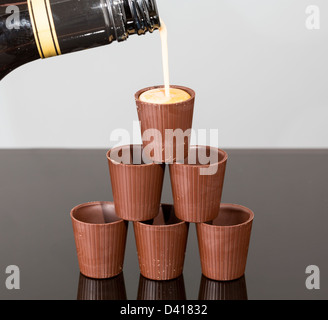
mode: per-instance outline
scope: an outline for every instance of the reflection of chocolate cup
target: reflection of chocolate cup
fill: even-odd
[[[162,204],[158,214],[155,219],[144,222],[134,222],[134,229],[140,269],[141,274],[148,279],[157,280],[168,280],[176,278],[182,275],[188,234],[189,224],[176,218],[173,206],[171,205]]]
[[[117,217],[115,213],[114,203],[110,202],[90,202],[74,207],[71,211],[71,217],[72,221],[80,272],[87,277],[100,279],[113,277],[122,272],[123,268],[124,257],[127,233],[128,223]]]
[[[178,103],[168,104],[157,104],[145,102],[139,100],[140,95],[146,91],[158,88],[162,88],[164,86],[156,86],[145,88],[137,92],[135,96],[143,143],[144,148],[148,150],[152,160],[158,162],[170,163],[177,160],[183,160],[188,154],[188,150],[190,141],[194,107],[195,93],[192,89],[185,87],[172,85],[171,87],[180,89],[186,91],[192,97],[187,100]],[[172,138],[174,133],[177,138]]]
[[[246,283],[245,276],[243,276],[237,280],[229,281],[217,281],[211,280],[202,275],[200,287],[199,292],[199,300],[248,300]]]
[[[157,215],[159,210],[162,190],[164,177],[165,165],[151,162],[150,163],[144,162],[141,145],[130,145],[114,148],[108,151],[107,155],[109,166],[112,189],[116,212],[118,216],[125,220],[134,221],[142,221],[152,219]]]
[[[77,300],[127,300],[125,285],[124,277],[123,272],[115,277],[108,279],[93,279],[86,277],[82,274],[80,274],[78,287]]]
[[[140,275],[138,293],[137,300],[186,300],[186,295],[183,274],[177,278],[172,280],[160,281],[150,280]]]
[[[191,146],[189,152],[190,156],[188,160],[186,158],[184,163],[174,163],[169,165],[175,212],[178,218],[185,221],[198,223],[212,220],[216,218],[220,209],[220,204],[224,181],[226,164],[228,156],[225,151],[213,147],[199,146]]]
[[[208,278],[222,281],[238,279],[244,274],[246,265],[252,225],[254,214],[250,209],[239,205],[231,204],[221,204],[220,212],[217,218],[210,222],[204,223],[200,223],[196,225],[200,256],[202,269],[202,273]]]

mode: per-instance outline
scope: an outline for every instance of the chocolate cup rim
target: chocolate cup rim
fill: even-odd
[[[79,220],[73,216],[74,212],[79,209],[83,207],[90,206],[105,204],[107,204],[111,205],[115,208],[114,202],[110,201],[92,201],[88,202],[82,203],[72,208],[70,212],[71,219],[76,222],[84,225],[95,226],[106,226],[118,224],[126,221],[124,220],[116,215],[116,216],[119,220],[111,222],[101,223],[94,223],[86,222]]]
[[[193,148],[197,148],[202,147],[214,149],[223,153],[224,154],[224,158],[221,160],[211,164],[193,164],[174,162],[169,164],[169,166],[181,166],[199,168],[206,168],[222,164],[228,160],[228,153],[222,149],[219,148],[206,145],[193,145],[189,147],[189,149]]]
[[[188,225],[189,223],[189,222],[182,220],[177,217],[176,218],[181,221],[178,222],[173,224],[164,225],[166,224],[160,225],[152,225],[145,223],[147,221],[133,221],[133,224],[139,224],[146,227],[153,229],[154,229],[173,228],[184,224]],[[174,210],[174,206],[173,204],[161,203],[160,206],[165,205],[173,207]],[[156,217],[159,213],[155,216]]]
[[[230,203],[221,203],[220,206],[220,211],[222,207],[223,208],[232,208],[242,210],[245,212],[249,213],[250,216],[249,217],[245,222],[233,225],[221,226],[211,224],[207,223],[212,221],[214,220],[203,222],[198,223],[200,227],[210,227],[218,229],[218,230],[236,228],[246,225],[252,222],[254,218],[254,212],[250,209],[249,208],[242,205]]]
[[[194,99],[196,94],[194,90],[188,87],[177,85],[170,85],[170,88],[173,88],[180,89],[186,92],[190,95],[190,98],[186,100],[180,102],[174,103],[160,104],[162,103],[153,103],[142,101],[139,99],[141,94],[145,92],[154,89],[163,88],[166,86],[162,85],[155,85],[157,86],[152,86],[141,89],[135,93],[135,98],[136,102],[139,102],[149,106],[160,106],[158,105],[167,106],[179,106],[183,104],[185,104],[193,100]]]
[[[141,164],[128,164],[120,163],[111,158],[110,155],[111,151],[121,148],[135,146],[140,146],[142,149],[143,145],[141,144],[127,144],[125,145],[114,147],[108,150],[106,154],[107,159],[113,164],[118,166],[135,167],[142,167],[159,165],[163,164],[154,162]]]

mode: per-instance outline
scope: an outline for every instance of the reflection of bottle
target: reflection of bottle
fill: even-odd
[[[137,300],[186,300],[186,295],[183,274],[174,280],[158,281],[148,279],[140,275],[138,293]]]
[[[246,283],[245,276],[243,276],[237,280],[227,281],[217,281],[211,280],[202,275],[199,292],[199,300],[248,300]]]
[[[123,272],[117,276],[112,278],[106,279],[94,279],[83,276],[85,275],[80,274],[78,287],[77,300],[127,300],[125,285],[124,277]]]
[[[151,32],[160,27],[160,23],[155,0],[85,0],[81,1],[73,0],[24,0],[20,1],[8,0],[0,2],[0,79],[14,69],[24,64],[39,58],[44,58],[108,44],[114,41],[122,41],[127,39],[129,35],[136,34],[140,35],[147,32]]]

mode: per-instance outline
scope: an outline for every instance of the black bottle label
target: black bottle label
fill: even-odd
[[[41,58],[45,58],[54,56],[62,54],[61,52],[55,27],[53,17],[52,10],[50,4],[50,0],[27,0],[28,4],[28,9],[30,14],[33,31],[37,47]]]

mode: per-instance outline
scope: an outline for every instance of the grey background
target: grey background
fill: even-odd
[[[224,147],[328,147],[327,105],[328,5],[327,0],[158,0],[159,11],[168,28],[171,83],[189,86],[197,92],[194,129],[219,129],[218,145]],[[107,148],[113,144],[109,137],[115,128],[127,129],[136,142],[140,141],[139,131],[132,135],[133,121],[138,120],[134,102],[134,93],[142,87],[163,83],[160,40],[158,32],[141,37],[131,36],[128,41],[90,50],[34,62],[26,65],[13,72],[0,83],[0,147],[14,148],[25,147],[66,147]],[[320,10],[320,30],[308,30],[305,24],[307,17],[305,10],[309,5],[317,5]],[[129,142],[127,136],[121,143]]]

